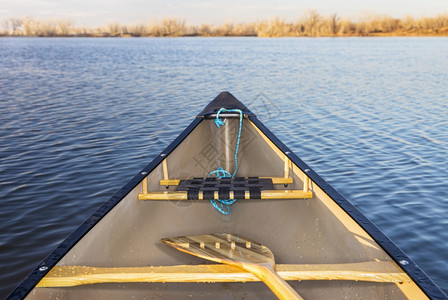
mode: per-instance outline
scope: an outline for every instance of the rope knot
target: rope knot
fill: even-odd
[[[215,170],[210,172],[207,176],[208,177],[210,177],[210,175],[214,174],[216,178],[230,178],[233,176],[230,173],[221,167],[219,167]]]
[[[220,128],[220,127],[225,125],[225,123],[222,119],[221,120],[218,116],[214,121],[217,127]]]

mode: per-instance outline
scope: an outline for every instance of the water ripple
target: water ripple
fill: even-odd
[[[447,292],[448,286],[445,272],[448,268],[448,222],[445,215],[448,210],[448,132],[447,128],[448,98],[448,38],[304,39],[201,38],[163,39],[59,39],[7,38],[0,43],[0,174],[0,263],[5,271],[0,273],[0,297],[6,295],[42,259],[101,204],[143,167],[175,137],[204,105],[221,91],[228,90],[251,107],[274,133],[348,198],[403,249]],[[275,111],[263,110],[266,103]]]

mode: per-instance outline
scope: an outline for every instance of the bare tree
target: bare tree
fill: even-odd
[[[162,22],[163,27],[164,31],[164,35],[169,36],[179,36],[183,35],[185,28],[185,20],[173,19],[164,19]]]
[[[333,35],[337,35],[338,34],[340,25],[339,26],[340,20],[339,16],[335,13],[331,15],[330,16],[330,24],[331,32]]]
[[[321,19],[321,17],[317,12],[316,10],[311,10],[304,14],[305,26],[305,33],[313,37],[318,35],[319,31],[319,23]]]
[[[212,35],[213,31],[210,25],[206,24],[201,24],[197,30],[198,35],[204,36],[208,36]]]
[[[31,36],[36,35],[36,31],[35,30],[34,25],[36,22],[33,18],[29,17],[25,17],[23,20],[24,34],[27,36]]]
[[[231,27],[230,34],[228,35],[239,36],[256,36],[255,25],[255,23],[239,23],[234,26]]]
[[[146,27],[146,31],[149,36],[163,36],[162,27],[161,25],[157,23],[152,20],[149,20]]]
[[[112,22],[107,25],[107,34],[109,34],[111,36],[121,36],[123,32],[122,31],[122,26],[120,26],[120,24],[113,22]]]
[[[38,21],[34,23],[35,30],[37,35],[39,36],[48,37],[52,37],[57,36],[57,22],[53,20],[48,20],[46,21]]]
[[[261,22],[257,23],[254,27],[257,36],[262,37],[274,37],[289,36],[293,35],[294,31],[292,24],[288,23],[286,23],[284,19],[280,18],[274,18],[267,22]]]
[[[18,34],[17,30],[23,25],[23,23],[22,19],[14,17],[11,17],[9,21],[12,31],[12,35],[16,35]]]
[[[147,33],[146,26],[142,23],[138,23],[133,25],[128,26],[128,32],[131,36],[142,37],[140,36],[145,36]]]
[[[3,35],[8,35],[10,34],[10,30],[9,19],[5,19],[3,20],[2,21]]]
[[[66,36],[70,35],[74,23],[72,20],[66,19],[60,19],[56,21],[56,23],[58,35]]]
[[[86,37],[87,36],[91,36],[93,33],[93,29],[92,29],[88,27],[84,26],[82,27],[75,27],[73,28],[73,32],[75,36],[82,36]]]
[[[401,26],[401,24],[400,20],[389,17],[390,16],[385,16],[381,21],[382,24],[381,25],[383,32],[387,33],[394,32],[399,30]]]
[[[235,35],[235,31],[239,31],[240,30],[239,26],[238,28],[235,28],[235,25],[231,23],[227,22],[226,23],[218,27],[217,30],[216,34],[222,36],[228,36]],[[240,25],[241,24],[237,24],[236,26]]]

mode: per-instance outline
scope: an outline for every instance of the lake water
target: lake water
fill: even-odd
[[[168,145],[204,106],[223,90],[229,91],[255,111],[261,119],[278,137],[364,213],[418,264],[444,291],[448,290],[448,38],[286,38],[278,39],[230,38],[96,39],[1,38],[0,43],[0,206],[0,298],[6,296],[30,271],[99,206]]]

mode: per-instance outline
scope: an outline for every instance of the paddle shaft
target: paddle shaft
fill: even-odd
[[[299,300],[303,300],[303,298],[285,281],[276,273],[270,265],[266,264],[249,264],[243,263],[241,267],[245,270],[251,273],[257,277],[264,282],[277,297],[282,300],[292,300],[290,299]]]

